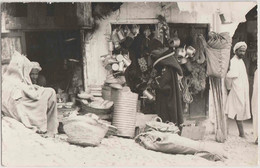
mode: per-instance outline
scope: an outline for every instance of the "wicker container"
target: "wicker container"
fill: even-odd
[[[153,130],[159,131],[162,132],[166,132],[175,134],[180,132],[179,128],[173,123],[169,122],[170,123],[163,123],[160,117],[156,117],[151,121],[146,122],[146,126],[144,130],[146,131]]]
[[[118,130],[117,135],[127,137],[133,138],[135,134],[136,117],[136,113],[138,96],[136,93],[132,93],[128,87],[125,87],[121,90],[113,90],[114,102],[114,108],[112,124],[113,126],[117,127]]]
[[[68,137],[68,139],[67,139],[69,143],[75,144],[83,146],[96,146],[100,144],[102,139],[104,138],[108,131],[108,127],[104,124],[101,123],[96,120],[89,117],[83,116],[77,116],[67,120],[64,124],[64,130]]]

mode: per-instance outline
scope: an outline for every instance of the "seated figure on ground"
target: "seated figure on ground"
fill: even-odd
[[[57,132],[58,125],[56,95],[55,90],[51,88],[47,88],[43,87],[33,84],[30,77],[30,73],[32,69],[33,65],[26,57],[17,52],[16,51],[13,55],[9,65],[8,64],[7,70],[3,76],[2,89],[2,111],[4,115],[13,118],[22,123],[28,128],[34,129],[36,132],[41,134],[45,137],[54,136]]]

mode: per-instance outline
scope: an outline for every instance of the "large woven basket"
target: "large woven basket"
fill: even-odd
[[[64,122],[64,130],[68,137],[68,139],[67,139],[69,143],[75,144],[83,146],[96,146],[100,144],[102,139],[104,138],[107,133],[108,129],[106,125],[101,123],[96,120],[89,117],[83,116],[77,116]]]

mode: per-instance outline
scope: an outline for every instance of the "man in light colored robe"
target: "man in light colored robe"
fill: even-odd
[[[234,47],[233,51],[234,51],[235,55],[231,60],[230,64],[230,68],[226,76],[227,79],[231,81],[230,91],[227,98],[226,106],[225,110],[228,115],[229,118],[237,120],[236,121],[240,137],[245,137],[243,126],[243,120],[246,120],[251,118],[250,112],[249,95],[249,86],[247,73],[245,65],[242,59],[245,55],[246,50],[248,45],[244,42],[238,42]]]
[[[31,71],[33,66],[31,62],[24,56],[17,52],[15,52],[12,56],[10,63],[7,68],[7,71],[3,74],[2,91],[2,111],[4,115],[13,118],[22,123],[28,128],[34,129],[38,133],[43,134],[44,137],[53,137],[57,132],[58,125],[56,95],[54,89],[41,87],[33,84],[31,80],[29,75]]]

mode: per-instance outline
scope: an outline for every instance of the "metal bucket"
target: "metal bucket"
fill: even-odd
[[[125,36],[123,30],[121,28],[117,33],[118,37],[121,42],[125,40]]]
[[[138,94],[134,93],[132,93],[128,87],[125,87],[121,90],[113,91],[114,96],[114,108],[112,125],[116,127],[117,127],[118,131],[117,135],[120,136],[133,138],[135,136],[136,116],[137,104],[138,98]]]
[[[194,57],[196,50],[196,49],[191,46],[188,46],[187,51],[186,49],[186,53],[189,57],[193,58],[191,57]]]

